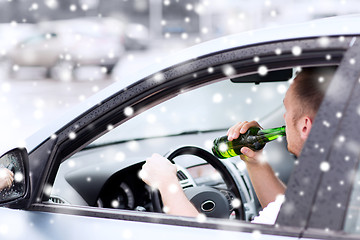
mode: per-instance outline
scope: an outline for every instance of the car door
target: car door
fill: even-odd
[[[285,202],[282,207],[277,221],[278,225],[303,226],[305,230],[301,237],[307,238],[336,239],[350,239],[359,238],[359,229],[358,224],[359,210],[359,168],[360,138],[359,123],[360,88],[359,84],[360,70],[359,66],[360,60],[360,43],[358,38],[354,38],[337,71],[319,110],[310,135],[305,145],[300,158],[289,183]]]

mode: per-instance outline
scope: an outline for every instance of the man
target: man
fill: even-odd
[[[286,126],[286,135],[288,151],[298,157],[309,134],[317,111],[320,105],[327,87],[333,75],[335,68],[308,68],[302,70],[296,77],[287,92],[283,101],[285,109],[284,119]],[[153,187],[158,188],[161,194],[166,213],[176,215],[196,217],[199,213],[186,197],[182,190],[176,175],[176,167],[163,157],[158,154],[153,154],[145,163],[142,170],[142,179],[149,185]],[[255,219],[255,222],[273,224],[275,221],[282,202],[278,196],[283,196],[287,188],[275,174],[271,167],[267,162],[262,160],[262,151],[255,152],[245,146],[240,151],[244,154],[240,156],[245,163],[254,189],[261,204],[264,210],[263,214],[266,221]],[[238,138],[240,134],[244,133],[251,127],[255,126],[262,127],[255,121],[249,122],[245,121],[236,124],[228,130],[227,135],[230,141]],[[273,210],[265,208],[269,205]],[[267,211],[271,212],[269,215]]]

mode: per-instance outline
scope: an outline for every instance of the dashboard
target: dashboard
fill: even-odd
[[[138,177],[138,173],[142,167],[142,163],[127,168],[118,172],[112,176],[108,180],[103,187],[96,202],[97,207],[120,209],[143,211],[153,211],[152,207],[150,193],[150,188]]]
[[[90,149],[92,150],[82,151],[77,155],[65,161],[61,164],[59,169],[47,201],[50,203],[86,206],[102,208],[137,211],[154,212],[158,207],[154,207],[151,188],[142,181],[139,177],[139,173],[144,163],[144,158],[125,158],[120,161],[112,158],[117,155],[110,151],[104,151],[104,149]],[[235,198],[234,194],[230,191],[218,171],[210,164],[204,161],[199,161],[198,156],[188,155],[186,159],[176,158],[176,165],[178,169],[177,175],[179,182],[188,198],[195,191],[196,194],[204,193],[201,189],[205,189],[218,192],[225,201],[221,204],[229,205],[230,217],[233,209],[232,202]],[[242,202],[246,211],[246,220],[257,211],[254,202],[254,196],[249,188],[249,181],[246,181],[246,176],[230,161],[224,161],[222,160],[231,175],[235,178],[236,186],[240,191]]]

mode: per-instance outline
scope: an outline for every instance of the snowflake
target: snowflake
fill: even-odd
[[[264,76],[267,75],[268,71],[267,67],[263,65],[261,67],[260,65],[258,69],[258,73],[260,76]]]
[[[286,93],[287,89],[287,87],[283,84],[279,84],[277,87],[277,91],[279,94],[283,94]]]
[[[228,149],[228,147],[226,143],[220,143],[218,147],[219,147],[219,151],[222,152],[226,152]]]
[[[118,208],[120,204],[118,200],[114,199],[116,200],[114,200],[111,202],[111,206],[114,208]]]
[[[169,192],[174,194],[174,193],[178,192],[179,188],[176,184],[172,184],[168,186],[168,188]]]
[[[89,10],[89,6],[86,4],[82,4],[81,7],[83,11],[88,11]]]
[[[71,168],[75,167],[76,166],[76,162],[73,160],[69,160],[68,162],[67,160],[67,165]]]
[[[149,114],[146,118],[147,122],[151,124],[154,124],[157,120],[157,119],[156,115],[152,114]]]
[[[218,103],[222,102],[223,99],[222,94],[218,93],[215,93],[213,96],[213,101],[214,103]]]
[[[327,162],[324,161],[320,163],[320,170],[324,172],[326,172],[330,170],[330,164]]]
[[[206,27],[203,27],[201,30],[202,35],[203,34],[207,34],[209,31],[210,30]]]
[[[261,231],[257,230],[254,230],[252,233],[252,239],[261,239],[262,235]]]
[[[29,9],[29,11],[35,11],[39,9],[39,5],[37,3],[33,3]]]
[[[128,149],[134,152],[139,150],[140,149],[139,144],[137,141],[131,141],[127,143],[127,145]]]
[[[231,65],[227,64],[227,65],[222,66],[222,70],[224,74],[225,75],[229,77],[235,74],[236,74],[236,70]]]
[[[241,205],[241,201],[239,199],[235,198],[231,201],[231,203],[234,209],[235,208],[239,208]]]
[[[324,119],[323,124],[324,126],[329,127],[331,126],[331,124],[325,120]]]
[[[133,115],[134,113],[134,109],[131,107],[126,107],[124,110],[124,112],[125,116],[129,116],[128,117]]]
[[[318,42],[320,46],[324,48],[329,46],[330,42],[330,39],[327,37],[322,37],[318,39]]]
[[[115,160],[120,162],[125,160],[126,155],[122,152],[117,152],[115,156]]]
[[[165,80],[165,78],[164,74],[160,72],[161,73],[156,73],[154,77],[152,78],[157,82],[161,82]]]
[[[76,137],[76,133],[74,132],[70,132],[68,135],[69,139],[74,140]]]
[[[169,213],[170,209],[168,206],[163,206],[162,210],[163,210],[164,213]]]
[[[193,5],[191,4],[186,4],[186,10],[191,11],[193,10]]]
[[[75,12],[77,10],[77,6],[73,4],[72,5],[71,4],[69,8],[71,12]]]
[[[58,7],[59,5],[57,0],[45,0],[45,4],[48,8],[53,9],[59,8]]]
[[[19,71],[20,67],[19,66],[15,64],[14,66],[13,64],[12,70],[15,72]]]
[[[346,138],[345,137],[341,135],[340,137],[339,135],[339,142],[343,142],[341,143],[345,142]]]
[[[47,184],[47,186],[46,184],[43,191],[45,195],[50,196],[50,195],[52,191],[52,185]]]
[[[182,39],[184,40],[188,39],[188,34],[186,33],[182,33],[181,36]]]
[[[200,214],[197,215],[196,220],[200,223],[201,223],[205,222],[207,218],[205,214],[200,213]]]
[[[294,46],[292,49],[292,53],[294,56],[298,56],[301,55],[302,51],[302,49],[298,46]]]

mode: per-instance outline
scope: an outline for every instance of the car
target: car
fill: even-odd
[[[359,239],[359,147],[360,135],[357,125],[359,121],[360,31],[360,14],[316,20],[307,23],[256,30],[223,37],[196,45],[117,82],[88,99],[28,139],[25,147],[11,149],[0,158],[0,165],[14,170],[15,180],[11,188],[2,190],[0,197],[0,237],[8,239],[73,239],[77,238],[162,239],[217,239],[221,238],[242,239]],[[311,133],[298,160],[287,152],[285,139],[266,144],[264,152],[277,174],[287,185],[285,198],[275,224],[256,224],[251,222],[261,209],[258,204],[243,162],[237,157],[221,160],[211,154],[212,140],[226,134],[226,130],[236,122],[255,119],[266,128],[284,125],[282,103],[284,95],[296,72],[303,67],[330,67],[337,69],[318,112]],[[180,183],[187,195],[201,212],[198,218],[183,217],[164,214],[159,195],[139,178],[139,172],[143,163],[154,152],[161,153],[176,164]]]
[[[145,25],[137,23],[127,23],[124,32],[124,45],[126,50],[145,50],[149,48],[149,44],[150,40],[149,35],[150,35],[149,30]]]
[[[99,72],[103,71],[110,74],[114,66],[124,54],[124,47],[122,43],[123,31],[121,22],[111,18],[80,18],[74,19],[45,22],[41,22],[37,24],[37,31],[20,42],[10,49],[7,56],[12,66],[23,67],[42,67],[47,69],[47,76],[57,80],[68,81],[76,78],[76,69],[89,66],[97,66],[106,68],[106,71],[102,70],[97,70]]]

